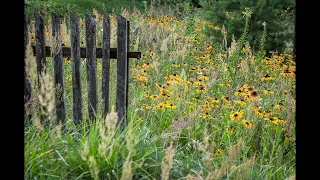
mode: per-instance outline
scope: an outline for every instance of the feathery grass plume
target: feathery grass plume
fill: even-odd
[[[262,23],[263,27],[263,30],[261,38],[259,44],[259,50],[257,54],[258,60],[262,59],[265,55],[266,53],[264,49],[265,44],[266,40],[266,30],[267,32],[266,26],[266,22],[264,22]]]
[[[203,180],[203,178],[201,176],[202,172],[200,171],[199,173],[191,174],[189,174],[185,177],[183,177],[187,180]]]
[[[169,126],[170,132],[176,134],[174,135],[178,135],[181,131],[182,129],[190,127],[194,124],[194,120],[190,120],[186,119],[182,116],[181,115],[178,119],[178,120],[171,122],[173,123]]]
[[[162,158],[161,175],[161,180],[165,180],[169,179],[169,173],[172,167],[174,154],[174,149],[172,145],[172,142],[171,142],[169,147],[166,149],[164,157]]]
[[[127,19],[130,17],[130,14],[126,8],[124,8],[121,13],[122,16]]]
[[[231,45],[228,49],[228,52],[229,56],[233,55],[235,53],[237,49],[236,49],[238,46],[238,44],[236,40],[235,39],[234,33],[232,36],[232,40]]]
[[[35,33],[28,33],[28,37],[29,41],[26,47],[26,53],[25,66],[25,70],[27,75],[27,79],[29,79],[31,84],[31,87],[36,87],[37,72],[36,61],[35,57],[33,53],[32,46],[32,40],[30,39],[34,38],[35,40],[35,35],[31,35]],[[28,24],[28,28],[31,32],[30,26]]]
[[[60,44],[68,47],[70,47],[70,42],[71,44],[69,33],[67,28],[67,24],[68,24],[67,20],[65,18],[61,20],[63,22],[60,25],[61,39],[61,43],[63,44]]]
[[[53,138],[57,140],[61,137],[62,131],[62,122],[60,121],[53,127],[52,132]]]
[[[256,127],[255,126],[253,133],[254,131],[254,135],[253,135],[251,140],[252,144],[251,149],[250,147],[251,151],[250,154],[252,155],[258,152],[261,152],[261,147],[262,149],[261,145],[262,129],[262,125],[263,121],[261,120],[257,122]]]
[[[117,112],[114,109],[114,105],[113,107],[112,105],[111,110],[106,116],[104,122],[99,124],[99,129],[100,133],[101,141],[99,144],[98,151],[101,157],[105,157],[107,153],[108,155],[109,153],[109,157],[107,157],[108,159],[111,157],[113,148],[115,141],[114,137],[116,133],[116,122],[118,118]]]
[[[89,159],[87,158],[89,154],[89,147],[88,140],[86,140],[83,144],[82,142],[82,147],[81,156],[82,160],[86,161]]]
[[[229,171],[230,171],[229,178],[230,180],[245,179],[250,179],[250,173],[255,162],[256,156],[251,156],[250,158],[246,160],[247,161],[243,163],[236,167],[234,166],[231,167]]]
[[[62,47],[62,38],[61,34],[56,34],[52,36],[51,36],[50,40],[51,39],[49,46],[53,47],[51,49],[52,56],[56,56],[61,49]]]
[[[97,165],[96,161],[93,156],[94,155],[90,155],[88,161],[87,161],[90,168],[91,176],[93,179],[98,180],[99,178],[99,169]]]
[[[222,46],[225,50],[229,49],[227,47],[227,33],[226,29],[224,25],[222,25],[221,34],[222,32],[223,38]]]
[[[57,122],[53,122],[53,118],[54,114],[53,111],[55,107],[55,100],[53,79],[52,75],[48,72],[44,71],[39,77],[40,82],[41,86],[39,92],[37,93],[38,101],[40,108],[40,112],[41,120],[45,127],[50,128],[52,128],[56,123]]]
[[[133,175],[132,172],[132,155],[134,150],[133,147],[133,142],[132,127],[130,126],[128,126],[127,133],[128,133],[127,138],[127,144],[128,154],[126,160],[123,164],[122,168],[122,172],[121,179],[119,180],[131,180]]]
[[[127,144],[126,145],[128,150],[128,154],[125,162],[124,163],[122,167],[122,173],[121,180],[131,180],[133,176],[132,169],[132,155],[134,152],[133,144],[134,142],[134,137],[132,133],[132,124],[129,124],[127,128],[127,136],[126,140]]]
[[[207,125],[206,125],[203,131],[203,139],[202,143],[199,147],[199,149],[202,153],[203,154],[203,158],[204,166],[206,170],[211,171],[213,168],[212,163],[213,157],[211,156],[215,153],[213,152],[215,147],[216,146],[214,142],[209,142],[210,135],[209,137],[208,132]]]
[[[99,179],[98,173],[99,175],[99,169],[93,155],[90,155],[90,149],[89,144],[87,138],[83,144],[82,143],[81,157],[84,162],[85,160],[85,162],[89,167],[92,178],[96,180],[97,179]]]
[[[131,163],[132,165],[131,153],[130,151],[126,159],[126,160],[123,165],[122,168],[122,175],[120,180],[132,180],[132,176],[133,178]]]
[[[247,36],[248,32],[249,24],[249,20],[251,16],[252,12],[252,10],[251,9],[247,7],[247,9],[246,7],[244,13],[245,21],[245,25],[244,30],[239,40],[238,52],[240,52],[240,48],[241,49],[243,45],[245,45],[246,40],[245,40]]]
[[[45,130],[43,125],[41,123],[40,119],[35,112],[33,115],[34,116],[33,125],[41,131],[44,131]]]
[[[240,64],[240,71],[245,78],[246,80],[248,78],[247,75],[249,71],[249,66],[247,60],[242,60]]]
[[[166,54],[167,56],[169,42],[170,38],[169,36],[167,37],[160,42],[162,42],[160,48],[161,52],[161,56],[164,57]]]
[[[292,175],[287,179],[290,180],[296,180],[296,174],[294,174]]]
[[[207,84],[208,87],[210,87],[214,84],[215,84],[216,81],[220,73],[220,70],[219,69],[215,69],[211,71],[212,70],[209,71],[214,73],[211,73],[210,79],[208,83]],[[209,68],[211,69],[211,67]]]
[[[228,153],[227,159],[226,159],[222,162],[221,166],[213,171],[210,171],[206,177],[206,180],[212,180],[221,179],[227,172],[236,162],[236,160],[239,155],[244,143],[242,139],[241,137],[237,142],[238,143],[229,148]]]

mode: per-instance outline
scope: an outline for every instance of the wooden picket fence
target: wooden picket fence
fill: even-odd
[[[81,58],[86,58],[86,63],[88,91],[88,111],[90,120],[96,119],[97,105],[97,85],[96,58],[102,58],[102,92],[103,118],[109,111],[109,79],[110,59],[117,59],[116,109],[118,116],[117,125],[120,125],[121,131],[125,127],[126,121],[126,115],[128,104],[129,58],[141,58],[141,52],[129,52],[129,38],[130,22],[120,15],[117,18],[117,48],[110,48],[110,20],[108,15],[104,13],[103,26],[103,43],[102,48],[96,48],[96,23],[94,18],[87,14],[85,16],[85,31],[86,47],[80,47],[80,31],[79,20],[74,12],[70,12],[70,35],[71,47],[64,47],[59,40],[61,35],[60,26],[61,22],[61,17],[51,11],[52,25],[52,35],[60,47],[52,54],[52,47],[45,46],[44,24],[43,17],[39,12],[35,12],[35,29],[36,45],[32,46],[34,55],[36,56],[38,80],[39,88],[41,85],[39,79],[41,74],[46,71],[46,57],[53,57],[54,65],[55,87],[59,87],[60,91],[56,91],[56,107],[57,121],[64,123],[66,115],[65,108],[64,78],[63,57],[71,58],[72,68],[73,109],[73,119],[75,124],[79,124],[83,120],[82,105],[82,94],[80,62]],[[25,97],[31,97],[30,84],[25,78]],[[25,17],[25,52],[28,41],[28,29],[26,23],[26,15]]]

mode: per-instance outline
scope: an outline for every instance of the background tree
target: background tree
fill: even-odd
[[[267,29],[265,47],[267,53],[272,50],[273,51],[283,52],[286,48],[286,44],[294,41],[294,30],[295,16],[294,12],[295,8],[295,0],[205,0],[200,0],[199,4],[203,7],[199,11],[203,16],[204,19],[212,22],[216,26],[221,28],[223,24],[228,32],[227,42],[231,43],[232,33],[237,40],[243,32],[245,24],[243,13],[246,7],[250,8],[252,12],[249,24],[248,34],[246,40],[250,42],[250,45],[254,51],[259,48],[259,39],[261,38],[263,29],[263,22],[266,22]],[[220,29],[216,28],[214,32],[212,29],[205,31],[208,36],[215,42],[222,42],[223,36]]]

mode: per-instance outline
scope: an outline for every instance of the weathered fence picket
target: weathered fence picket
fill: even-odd
[[[90,121],[95,119],[95,114],[97,110],[97,90],[96,85],[97,87],[96,72],[96,23],[94,19],[87,14],[86,14],[85,18],[86,38],[86,63],[87,75],[88,95],[88,109],[89,117]]]
[[[123,130],[124,126],[126,125],[126,119],[125,115],[126,113],[127,81],[127,54],[128,50],[127,41],[128,43],[127,34],[127,21],[124,17],[120,16],[118,16],[117,20],[117,47],[118,45],[117,52],[117,81],[116,102],[116,109],[118,113],[118,116],[117,125],[120,125],[120,129]]]
[[[109,88],[110,62],[110,20],[108,15],[106,14],[104,14],[103,27],[103,39],[102,58],[102,89],[103,109],[103,120],[109,111]]]
[[[54,60],[54,68],[55,84],[56,92],[55,90],[56,105],[56,109],[57,119],[58,123],[64,124],[65,122],[66,115],[65,114],[65,102],[64,81],[64,68],[62,52],[61,47],[61,33],[60,28],[61,20],[59,16],[58,16],[53,12],[51,12],[52,22],[52,34],[54,38],[54,43],[53,43],[55,46],[53,58]]]
[[[71,48],[72,69],[72,79],[73,99],[73,116],[75,124],[79,124],[83,119],[82,110],[82,103],[81,76],[80,51],[80,35],[79,20],[73,12],[71,12],[70,15],[70,28]]]
[[[36,45],[36,55],[37,67],[38,81],[38,85],[39,89],[41,86],[40,79],[41,73],[42,75],[45,70],[46,62],[45,46],[45,42],[44,25],[44,21],[42,16],[39,12],[35,12],[35,27]]]
[[[40,83],[39,78],[42,72],[46,70],[46,57],[53,57],[54,61],[54,68],[56,91],[56,107],[57,121],[64,123],[66,118],[65,105],[64,78],[64,70],[63,57],[71,57],[72,71],[73,114],[73,119],[75,124],[79,124],[83,120],[82,105],[82,97],[81,66],[80,62],[82,58],[86,58],[86,62],[88,93],[88,105],[89,119],[92,120],[96,119],[97,111],[97,58],[102,58],[102,102],[103,110],[102,117],[104,118],[109,111],[109,97],[110,59],[117,59],[116,110],[118,114],[118,118],[117,123],[122,131],[126,124],[126,115],[128,104],[129,63],[129,58],[141,58],[141,52],[129,52],[129,34],[130,22],[125,18],[119,15],[118,17],[117,44],[118,48],[110,48],[110,20],[108,15],[104,13],[103,26],[103,48],[96,48],[96,23],[94,18],[86,14],[85,19],[86,43],[86,47],[80,47],[80,31],[79,20],[73,11],[70,14],[70,35],[71,47],[62,47],[60,26],[61,22],[61,18],[53,12],[51,13],[52,23],[53,47],[45,46],[44,26],[42,16],[37,12],[35,12],[36,45],[32,46],[34,55],[36,56],[37,64],[38,82],[40,88]],[[25,50],[28,43],[26,24],[25,25]],[[25,82],[25,88],[27,87]],[[26,72],[25,77],[26,80]]]

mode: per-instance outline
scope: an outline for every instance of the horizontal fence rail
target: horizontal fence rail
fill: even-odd
[[[62,46],[62,53],[63,57],[70,58],[71,58],[71,49],[70,47],[66,47]],[[128,52],[128,58],[135,58],[140,59],[141,57],[141,52]],[[110,59],[117,59],[117,48],[110,48]],[[46,57],[53,57],[52,51],[50,46],[45,46],[45,51]],[[102,56],[103,48],[96,47],[96,58],[102,58]],[[86,58],[86,49],[85,47],[81,47],[80,50],[80,57],[82,58]],[[36,51],[35,46],[32,46],[34,56],[35,54],[36,56]]]

